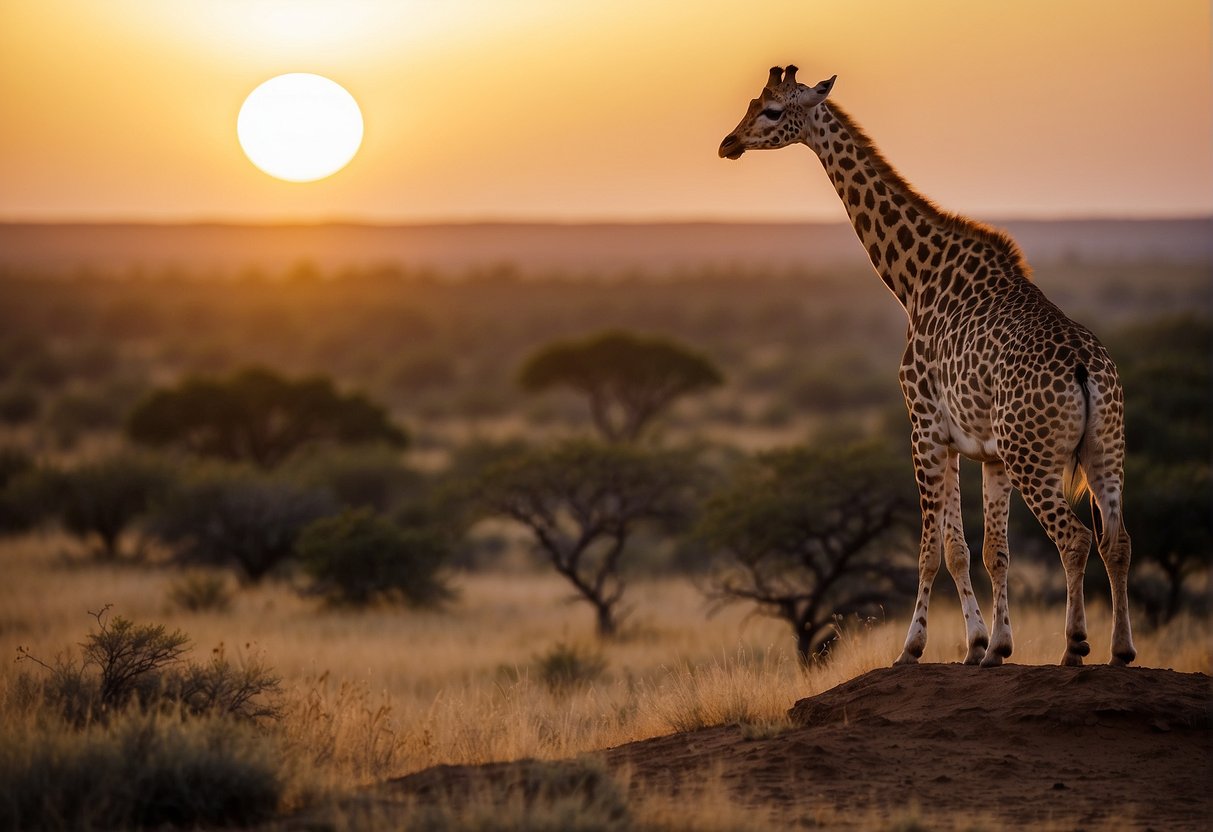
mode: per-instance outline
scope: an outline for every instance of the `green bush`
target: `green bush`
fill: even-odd
[[[294,555],[296,539],[307,525],[334,512],[338,506],[329,493],[238,468],[217,468],[202,471],[191,481],[178,488],[159,508],[149,524],[151,532],[174,547],[176,555],[182,562],[221,566],[237,565],[247,580],[257,582]]]
[[[362,604],[381,596],[397,596],[415,606],[432,606],[449,599],[453,593],[439,574],[449,557],[449,547],[444,539],[430,531],[400,528],[365,509],[357,509],[317,521],[303,531],[298,544],[299,557],[318,590],[339,603]]]

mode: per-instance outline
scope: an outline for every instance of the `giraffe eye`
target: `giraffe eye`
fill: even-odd
[[[773,121],[779,120],[783,114],[783,110],[769,108],[762,111],[763,116]]]

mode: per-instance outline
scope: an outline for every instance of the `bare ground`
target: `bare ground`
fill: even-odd
[[[1211,714],[1213,695],[1209,675],[1145,668],[1006,666],[994,669],[936,664],[874,670],[797,704],[790,711],[791,726],[720,726],[636,742],[589,755],[638,791],[692,802],[703,798],[705,788],[723,788],[758,817],[779,817],[807,827],[845,828],[903,815],[912,808],[931,818],[975,818],[998,825],[1175,830],[1213,829]],[[382,799],[400,806],[455,801],[472,793],[531,796],[537,766],[560,766],[524,761],[483,766],[440,766],[383,784],[374,791]]]

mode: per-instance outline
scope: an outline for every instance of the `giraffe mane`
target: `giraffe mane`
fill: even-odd
[[[934,219],[944,230],[960,234],[980,241],[1003,253],[1013,267],[1017,268],[1025,278],[1031,279],[1032,271],[1019,245],[1007,232],[985,223],[941,208],[911,185],[882,154],[874,142],[853,117],[837,104],[831,101],[826,105],[852,135],[854,141],[866,151],[869,160],[879,175],[902,188],[907,199],[923,214]]]

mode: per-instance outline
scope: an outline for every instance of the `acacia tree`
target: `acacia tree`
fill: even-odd
[[[737,602],[752,602],[758,612],[786,621],[795,633],[799,658],[805,662],[823,653],[837,635],[836,617],[869,616],[915,586],[916,571],[904,552],[899,555],[894,537],[914,520],[916,503],[908,473],[879,445],[863,444],[825,450],[798,448],[766,454],[751,462],[730,485],[707,500],[698,529],[699,536],[719,550],[723,560],[710,578],[707,593],[719,606]]]
[[[153,446],[178,446],[196,454],[234,461],[249,461],[263,468],[273,468],[307,443],[326,440],[345,444],[383,442],[402,447],[408,440],[403,430],[391,423],[384,408],[359,394],[340,394],[328,378],[316,377],[289,380],[263,368],[248,368],[225,379],[193,376],[174,388],[158,390],[134,410],[128,422],[128,434],[137,442]]]
[[[474,484],[475,499],[484,513],[507,517],[529,529],[539,550],[595,611],[598,635],[609,638],[617,632],[625,582],[621,567],[634,533],[647,524],[670,526],[687,516],[691,464],[685,454],[671,451],[647,452],[631,447],[573,440],[548,449],[526,452],[490,466]]]
[[[65,530],[84,541],[95,537],[101,546],[95,551],[100,559],[115,560],[121,555],[120,543],[124,534],[151,510],[154,501],[167,493],[175,483],[175,476],[164,461],[135,454],[125,453],[91,462],[63,471],[48,470],[44,472],[42,491],[62,520]]]
[[[710,360],[669,339],[657,337],[644,337],[612,330],[583,340],[559,340],[534,353],[523,365],[519,378],[521,386],[530,393],[558,387],[571,388],[587,397],[593,422],[603,437],[612,442],[635,442],[655,418],[681,397],[723,384],[723,376]]]

